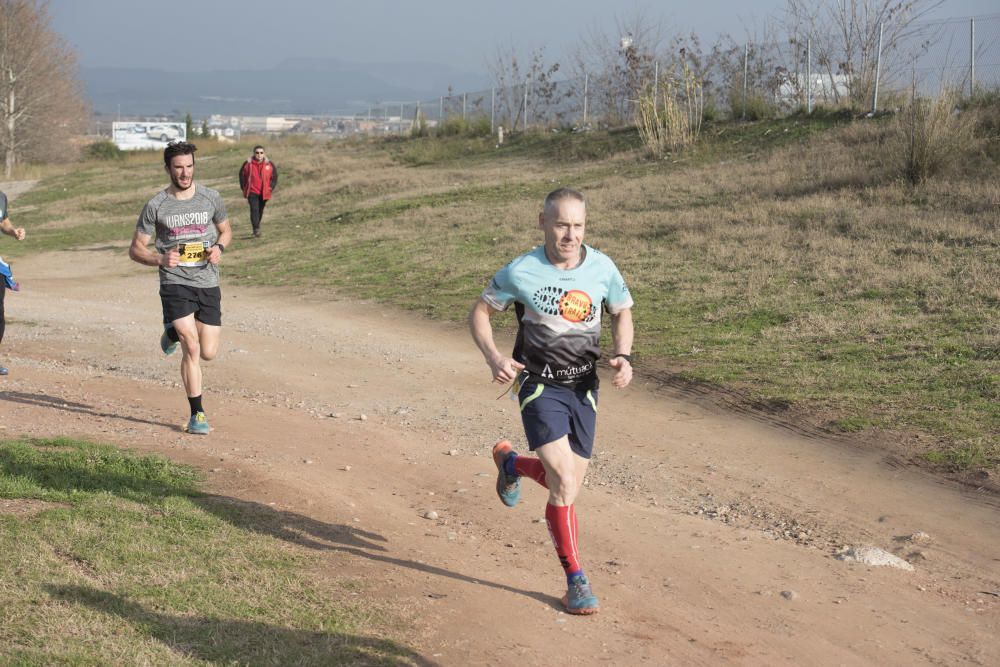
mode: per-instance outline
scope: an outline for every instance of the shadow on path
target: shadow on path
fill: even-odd
[[[0,395],[0,400],[38,407],[50,408],[78,414],[83,414],[110,419],[115,419],[135,423],[162,427],[179,432],[184,431],[180,425],[100,411],[87,404],[68,401],[64,399],[44,394],[35,394],[22,392],[2,391]]]
[[[425,563],[391,556],[383,545],[388,541],[380,535],[349,526],[330,524],[294,512],[279,510],[256,502],[215,495],[206,495],[193,498],[195,503],[207,511],[235,526],[313,549],[336,551],[402,568],[451,579],[478,586],[484,586],[525,596],[551,606],[558,611],[563,609],[560,600],[556,597],[474,577]]]

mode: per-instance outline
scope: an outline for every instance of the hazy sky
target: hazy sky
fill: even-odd
[[[173,71],[268,68],[288,57],[321,57],[366,63],[413,61],[448,64],[462,71],[482,72],[499,45],[512,44],[524,52],[544,45],[550,60],[558,60],[572,51],[576,40],[598,26],[611,30],[619,20],[640,14],[661,23],[665,34],[696,32],[709,44],[722,32],[741,38],[785,7],[785,0],[622,0],[240,0],[50,0],[53,25],[76,50],[82,67],[149,67]],[[935,17],[962,17],[1000,12],[999,0],[945,0]]]

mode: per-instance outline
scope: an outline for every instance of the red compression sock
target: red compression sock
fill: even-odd
[[[544,487],[548,488],[546,482],[546,473],[543,465],[540,459],[534,457],[522,456],[516,456],[514,463],[514,468],[517,475],[525,476],[534,480]]]
[[[568,574],[582,571],[577,550],[575,513],[572,506],[557,506],[547,503],[546,510],[546,520],[553,543],[562,566]]]

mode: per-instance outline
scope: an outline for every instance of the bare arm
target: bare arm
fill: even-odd
[[[518,362],[501,354],[496,347],[491,324],[490,317],[498,312],[480,298],[472,305],[468,318],[470,332],[474,341],[484,357],[493,377],[493,382],[503,384],[512,383],[524,366]]]
[[[0,229],[3,233],[12,237],[19,241],[23,240],[25,237],[25,230],[22,228],[15,228],[8,218],[4,218],[0,224]]]
[[[611,315],[612,323],[613,355],[620,354],[631,354],[634,332],[631,309],[625,309],[614,315]],[[631,382],[633,373],[631,364],[626,358],[613,356],[609,361],[609,365],[616,371],[611,382],[617,388],[625,388]]]
[[[179,254],[177,248],[171,248],[167,253],[161,254],[154,250],[152,250],[148,247],[152,237],[148,234],[136,230],[129,248],[129,256],[132,260],[144,265],[162,267],[173,267],[179,265]]]

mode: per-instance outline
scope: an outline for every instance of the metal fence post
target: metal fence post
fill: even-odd
[[[812,86],[811,61],[811,38],[808,38],[807,41],[806,58],[807,56],[806,71],[807,97],[806,95],[807,116],[811,114],[813,109]]]
[[[524,86],[523,116],[523,129],[526,133],[528,126],[528,85],[530,79],[526,78]]]
[[[745,46],[744,64],[743,79],[743,95],[742,104],[743,106],[741,118],[745,121],[747,114],[747,100],[748,76],[749,42]]]
[[[969,91],[970,97],[974,94],[975,84],[975,19],[973,16],[970,20],[970,58]]]
[[[879,25],[879,37],[876,58],[875,76],[872,103],[872,116],[877,112],[881,60],[882,51],[883,31],[884,26],[881,22]]]
[[[654,61],[654,71],[653,94],[653,110],[655,116],[657,109],[658,86],[659,66],[658,61]]]
[[[443,96],[442,96],[440,97],[439,98],[439,113],[438,120],[440,123],[443,119]]]

